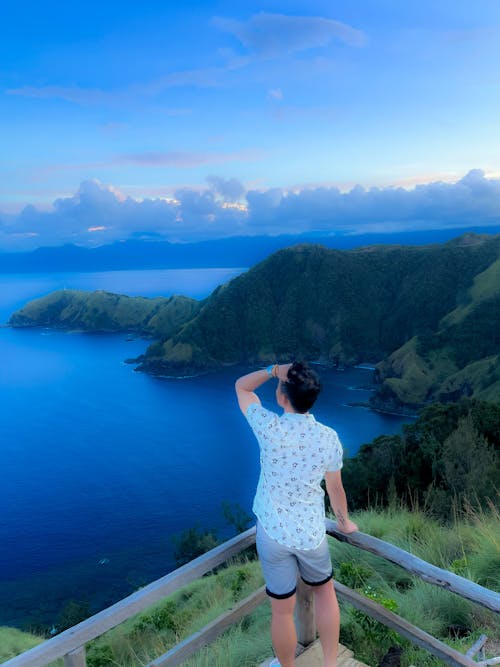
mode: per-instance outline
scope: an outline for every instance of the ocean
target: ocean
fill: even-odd
[[[259,450],[234,400],[234,379],[251,368],[228,369],[212,375],[180,380],[158,379],[135,371],[125,360],[143,353],[149,342],[122,334],[83,334],[44,329],[0,329],[0,462],[0,624],[25,628],[56,627],[66,605],[73,601],[95,612],[175,568],[172,538],[188,528],[211,529],[223,540],[236,532],[225,520],[222,505],[226,501],[250,512],[258,476]],[[30,299],[60,288],[101,289],[131,295],[151,296],[181,294],[200,299],[245,269],[196,269],[85,273],[0,275],[0,322],[6,322],[10,314]],[[369,399],[371,369],[357,368],[340,371],[319,368],[324,389],[313,411],[316,418],[336,429],[349,455],[355,454],[360,445],[383,433],[398,433],[405,419],[348,405]],[[269,384],[262,389],[263,403],[274,406],[274,388]]]

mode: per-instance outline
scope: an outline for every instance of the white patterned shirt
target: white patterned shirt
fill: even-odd
[[[288,547],[304,550],[316,548],[324,538],[325,528],[324,492],[320,485],[327,471],[338,471],[342,466],[342,447],[336,431],[316,421],[313,415],[285,412],[281,417],[256,403],[251,403],[245,415],[259,443],[261,471],[253,506],[253,511],[267,534],[276,541]]]

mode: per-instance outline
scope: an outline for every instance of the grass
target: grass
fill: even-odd
[[[184,638],[199,630],[263,584],[259,562],[245,559],[237,561],[192,583],[169,598],[126,622],[87,646],[88,667],[139,667],[165,652]],[[399,567],[369,553],[331,539],[330,544],[336,579],[362,592],[414,624],[464,653],[483,632],[492,638],[500,635],[500,622],[492,613],[451,593],[415,578]],[[426,516],[423,512],[393,507],[385,510],[374,509],[360,512],[355,518],[362,531],[394,544],[436,565],[471,579],[482,585],[498,590],[500,579],[500,514],[495,508],[481,512],[470,511],[466,517],[445,526]],[[272,654],[270,635],[270,608],[267,602],[210,645],[183,663],[184,667],[253,667]],[[426,652],[415,648],[396,634],[346,604],[341,603],[342,615],[341,641],[355,652],[355,657],[369,665],[376,665],[391,645],[399,645],[403,647],[402,666],[433,667],[441,663]],[[3,627],[0,631],[1,656],[4,660],[32,646],[41,639]]]
[[[500,258],[494,262],[484,271],[475,276],[472,287],[468,291],[468,297],[467,302],[449,313],[442,319],[442,324],[447,325],[451,325],[459,323],[465,319],[479,303],[495,296],[498,292],[500,281]]]
[[[109,665],[119,665],[123,667],[142,665],[167,651],[183,639],[200,630],[207,624],[262,585],[263,581],[259,562],[247,560],[231,564],[216,574],[203,577],[170,597],[168,601],[161,603],[128,621],[91,644],[88,653],[88,667],[103,667]],[[239,623],[235,625],[218,640],[184,663],[187,667],[230,667],[234,666],[253,667],[272,652],[269,630],[270,611],[269,605],[265,604]]]
[[[340,581],[369,595],[405,619],[464,653],[482,633],[494,638],[500,635],[500,620],[492,613],[445,590],[426,583],[385,560],[342,543],[332,543],[331,549],[336,575]],[[446,526],[426,516],[423,512],[396,508],[363,511],[356,517],[360,530],[392,543],[437,566],[463,576],[493,590],[500,590],[500,515],[498,510],[492,507],[489,512],[469,511],[467,516]],[[345,604],[341,604],[342,612],[341,640],[354,651],[357,658],[371,665],[377,664],[391,645],[400,645],[404,648],[402,666],[416,665],[430,667],[441,663],[424,651],[418,650],[383,626]],[[363,574],[360,580],[353,580],[353,571]]]
[[[0,627],[0,662],[3,662],[39,644],[44,640],[42,638],[26,632],[23,632],[15,628],[5,627]]]

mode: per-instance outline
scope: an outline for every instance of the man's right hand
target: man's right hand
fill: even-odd
[[[292,365],[292,363],[288,363],[290,364],[284,364],[278,365],[277,372],[277,378],[283,382],[286,382],[288,373],[289,370]]]
[[[338,520],[337,525],[338,529],[343,533],[348,534],[358,531],[358,526],[352,521],[348,519],[343,522],[339,521]]]

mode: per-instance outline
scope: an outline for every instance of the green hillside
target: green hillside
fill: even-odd
[[[128,331],[153,337],[168,336],[178,331],[181,326],[192,318],[200,308],[201,302],[182,296],[150,298],[125,296],[102,291],[88,292],[77,290],[60,290],[38,299],[31,301],[20,310],[13,314],[9,321],[9,325],[14,327],[47,326],[71,329],[80,329],[91,332],[105,332]]]
[[[336,251],[313,245],[298,246],[278,252],[214,292],[194,319],[173,336],[167,336],[149,348],[140,369],[152,373],[185,375],[234,364],[264,364],[298,356],[343,366],[363,362],[380,363],[376,376],[380,386],[374,402],[380,408],[401,409],[404,405],[419,406],[435,399],[453,400],[461,395],[477,396],[489,400],[500,400],[498,354],[500,350],[500,258],[500,237],[466,236],[449,243],[424,247],[370,247],[349,251]]]
[[[394,407],[411,404],[418,406],[433,400],[445,401],[456,400],[462,396],[471,396],[488,401],[498,401],[500,397],[500,259],[475,277],[472,285],[459,299],[459,305],[444,317],[434,330],[418,335],[393,353],[377,367],[377,379],[383,385],[376,399],[386,406],[390,404]]]
[[[371,246],[342,252],[317,245],[300,245],[279,251],[215,291],[201,303],[184,297],[149,299],[114,295],[103,292],[87,293],[71,291],[58,292],[28,304],[10,319],[13,326],[48,325],[96,331],[132,330],[155,338],[137,368],[148,373],[183,377],[237,364],[258,365],[300,357],[339,366],[368,362],[377,364],[378,390],[372,401],[377,408],[396,410],[418,407],[434,400],[455,400],[463,395],[494,401],[500,401],[500,236],[467,234],[447,243],[419,247]]]

